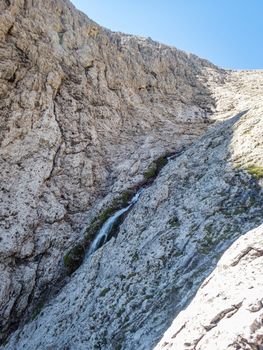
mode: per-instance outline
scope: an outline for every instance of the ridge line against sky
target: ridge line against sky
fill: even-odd
[[[210,61],[220,67],[234,69],[263,69],[263,47],[262,43],[263,33],[263,0],[255,0],[251,1],[241,0],[166,0],[162,2],[155,0],[135,0],[131,1],[115,0],[70,0],[73,4],[90,18],[102,26],[114,31],[119,31],[124,33],[148,37],[160,42],[197,55]]]

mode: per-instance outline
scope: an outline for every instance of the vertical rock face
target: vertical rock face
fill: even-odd
[[[5,330],[12,322],[16,322],[36,296],[58,277],[60,263],[65,250],[79,238],[80,232],[93,215],[90,211],[92,205],[95,212],[100,200],[108,194],[106,202],[110,202],[117,193],[141,181],[143,172],[153,159],[190,143],[206,129],[215,102],[206,83],[209,78],[207,71],[211,71],[211,80],[223,81],[224,73],[205,61],[149,40],[111,32],[101,27],[76,10],[68,1],[30,1],[1,1],[0,35],[1,123],[0,131],[1,153],[1,202],[0,206],[1,226],[0,267],[2,283],[0,293],[1,317],[1,331]]]
[[[1,172],[0,233],[0,335],[2,339],[23,321],[24,314],[33,321],[14,333],[6,347],[10,349],[150,349],[155,346],[176,315],[188,304],[202,282],[214,268],[219,257],[230,244],[241,235],[258,226],[262,220],[262,100],[263,72],[230,72],[221,70],[206,61],[147,39],[111,32],[101,27],[76,10],[68,1],[12,0],[0,2],[0,111]],[[125,190],[136,186],[143,181],[143,174],[151,162],[160,156],[182,149],[186,150],[167,165],[152,186],[145,191],[122,224],[118,237],[112,239],[81,266],[62,290],[41,312],[43,291],[53,288],[63,274],[62,258],[68,248],[76,243],[94,217]],[[182,340],[171,341],[168,335],[160,346],[181,344]],[[186,349],[197,346],[191,336],[187,345],[178,345]],[[198,336],[205,336],[196,322]],[[179,318],[175,325],[180,328],[184,321]]]

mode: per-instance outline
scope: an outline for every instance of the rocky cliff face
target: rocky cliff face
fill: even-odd
[[[218,259],[233,241],[262,222],[262,106],[263,74],[259,72],[230,72],[219,69],[208,62],[150,40],[111,32],[101,27],[76,10],[68,1],[15,0],[1,2],[0,38],[1,122],[1,143],[0,266],[1,276],[0,297],[1,339],[20,324],[20,328],[5,346],[11,349],[152,349],[179,312],[186,307],[202,282],[215,267]],[[66,275],[62,257],[81,240],[82,247],[85,230],[88,243],[92,238],[89,228],[112,212],[116,198],[125,197],[127,188],[133,192],[154,172],[152,162],[161,156],[178,151],[182,153],[169,161],[153,184],[146,189],[121,225],[119,233],[83,263],[55,298],[46,297]],[[24,320],[30,318],[31,322],[22,328]],[[65,260],[68,269],[72,260]]]
[[[1,263],[2,283],[0,292],[2,329],[16,321],[47,286],[54,282],[60,274],[59,266],[66,251],[78,238],[96,212],[125,189],[137,184],[143,179],[142,173],[155,158],[190,143],[206,129],[214,102],[208,87],[206,70],[212,70],[216,79],[222,81],[224,74],[207,62],[151,41],[109,32],[96,24],[80,13],[67,1],[1,1],[1,10],[1,199]]]
[[[263,229],[262,225],[248,233],[233,244],[220,260],[214,272],[203,283],[193,301],[186,310],[181,312],[155,349],[211,349],[218,350],[225,349],[229,350],[244,349],[258,349],[262,348],[263,342],[263,316],[262,291],[263,243],[262,239],[263,235]]]

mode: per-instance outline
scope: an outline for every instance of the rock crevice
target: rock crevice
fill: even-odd
[[[71,348],[118,349],[148,349],[154,346],[179,312],[188,305],[205,278],[211,273],[222,253],[239,237],[261,224],[262,204],[262,88],[263,74],[259,71],[225,71],[198,57],[144,38],[112,32],[98,25],[80,12],[67,0],[28,1],[14,0],[0,2],[0,163],[1,167],[0,236],[0,337],[2,341],[19,325],[19,330],[11,338],[6,348],[55,349]],[[184,150],[166,165],[122,223],[118,237],[114,237],[74,274],[58,295],[36,316],[34,311],[42,304],[40,296],[62,280],[64,274],[63,255],[83,239],[83,233],[115,199],[128,189],[135,189],[145,181],[155,159]],[[231,270],[255,253],[260,264],[262,247],[248,244]],[[216,313],[239,304],[239,299]],[[36,319],[24,326],[25,321],[33,314]],[[204,291],[213,281],[212,276],[203,286]],[[65,307],[68,311],[69,320],[63,320]],[[175,339],[188,330],[186,325]],[[200,339],[196,349],[202,346],[204,339]],[[243,306],[231,317],[237,317]],[[241,332],[242,339],[249,339]]]

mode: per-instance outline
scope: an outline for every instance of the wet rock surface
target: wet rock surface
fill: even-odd
[[[0,127],[1,196],[0,211],[0,326],[2,339],[21,324],[18,330],[4,346],[8,349],[151,349],[156,345],[179,312],[188,305],[202,282],[214,269],[220,256],[238,237],[255,228],[262,223],[262,112],[263,74],[259,71],[246,72],[224,71],[197,57],[147,39],[111,32],[101,27],[79,12],[67,1],[14,0],[0,3],[0,108],[1,112]],[[143,194],[122,223],[119,234],[92,255],[71,277],[55,298],[46,298],[47,291],[57,288],[65,273],[63,257],[69,249],[77,244],[90,224],[125,191],[140,186],[153,161],[166,154],[183,149],[181,153],[167,164],[153,183]],[[219,313],[230,308],[228,298],[218,306]],[[172,346],[181,342],[181,337],[166,341]],[[231,267],[226,267],[229,272],[229,284],[238,282],[231,280]],[[247,259],[247,272],[254,267]],[[189,337],[189,349],[196,344]],[[180,313],[176,327],[182,325]],[[195,349],[210,349],[205,344]],[[257,308],[258,299],[250,308]],[[259,280],[254,289],[260,288]]]

